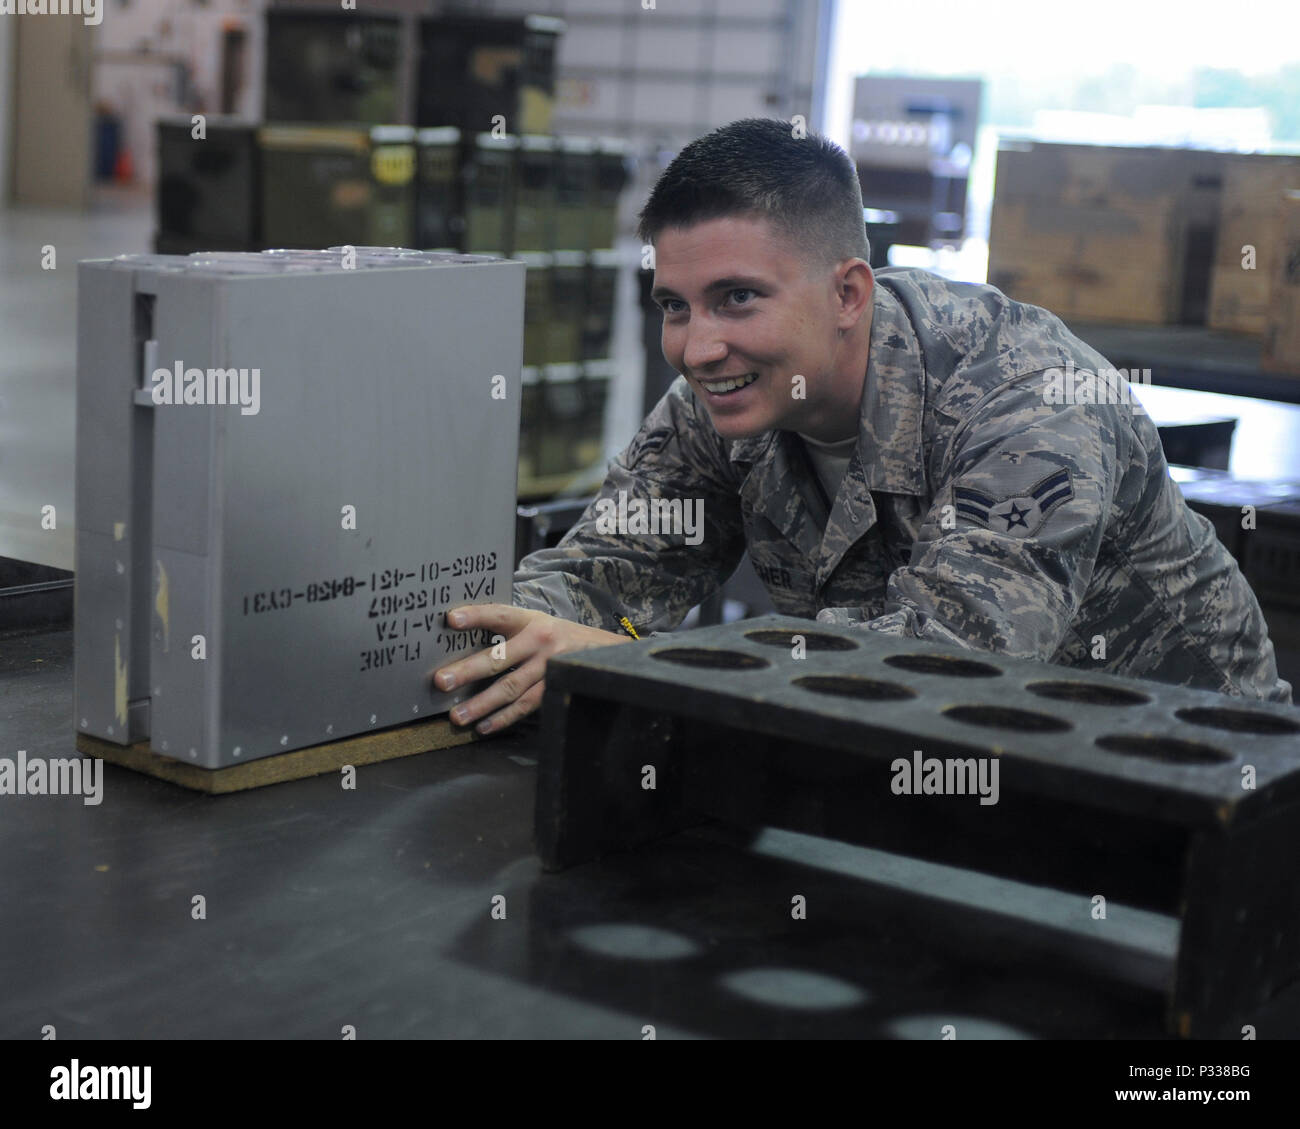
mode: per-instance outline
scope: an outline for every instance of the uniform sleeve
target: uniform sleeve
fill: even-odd
[[[728,449],[680,376],[646,419],[629,446],[612,461],[599,493],[558,545],[523,557],[514,576],[513,604],[610,631],[621,632],[620,617],[626,616],[640,634],[677,627],[688,611],[722,585],[738,565],[745,548],[738,487],[727,456]]]
[[[859,609],[827,608],[817,616],[823,623],[860,623],[867,629],[1022,657],[1049,660],[1064,642],[1091,580],[1122,468],[1127,466],[1132,430],[1128,405],[1047,403],[1041,372],[1002,386],[978,405],[956,431],[940,463],[932,504],[920,529],[908,566],[896,569],[888,579],[883,613],[868,620]]]

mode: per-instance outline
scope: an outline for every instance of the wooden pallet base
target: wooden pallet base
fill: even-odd
[[[76,744],[79,752],[201,792],[219,794],[251,789],[337,771],[344,765],[361,766],[479,741],[492,740],[494,735],[483,737],[471,729],[455,726],[445,717],[439,717],[216,769],[206,769],[154,752],[146,741],[129,746],[116,745],[85,734],[78,734]]]

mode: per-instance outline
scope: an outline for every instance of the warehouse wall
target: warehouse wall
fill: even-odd
[[[617,136],[633,143],[638,159],[638,178],[625,197],[621,225],[628,234],[653,181],[675,152],[692,139],[730,121],[749,116],[784,117],[803,113],[813,128],[819,21],[833,6],[833,0],[657,0],[652,9],[635,2],[613,4],[608,0],[496,0],[475,10],[555,15],[567,23],[557,59],[556,133]]]

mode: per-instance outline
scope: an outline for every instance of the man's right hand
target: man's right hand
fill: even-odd
[[[475,724],[479,733],[497,732],[536,710],[542,702],[546,661],[554,655],[633,641],[630,637],[560,619],[540,611],[499,604],[474,604],[447,611],[447,626],[460,630],[482,629],[505,638],[496,645],[430,672],[435,686],[444,691],[506,672],[480,693],[456,706],[451,712],[452,721],[461,725]]]

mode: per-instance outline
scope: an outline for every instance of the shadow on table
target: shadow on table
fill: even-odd
[[[679,834],[642,850],[522,882],[505,892],[510,913],[527,913],[526,941],[520,945],[520,931],[486,918],[461,935],[448,956],[484,971],[628,1014],[628,1038],[643,1038],[645,1024],[686,1034],[735,1038],[844,1037],[942,1039],[949,1024],[957,1038],[1162,1038],[1162,983],[1170,968],[1166,956],[1132,945],[1108,945],[1058,928],[1043,928],[1001,908],[980,909],[951,898],[921,898],[896,884],[844,873],[843,859],[878,854],[814,839],[836,870],[797,859],[808,837],[768,831],[758,835],[715,827]],[[805,899],[806,919],[793,917],[796,895]],[[987,877],[952,871],[987,884]]]

